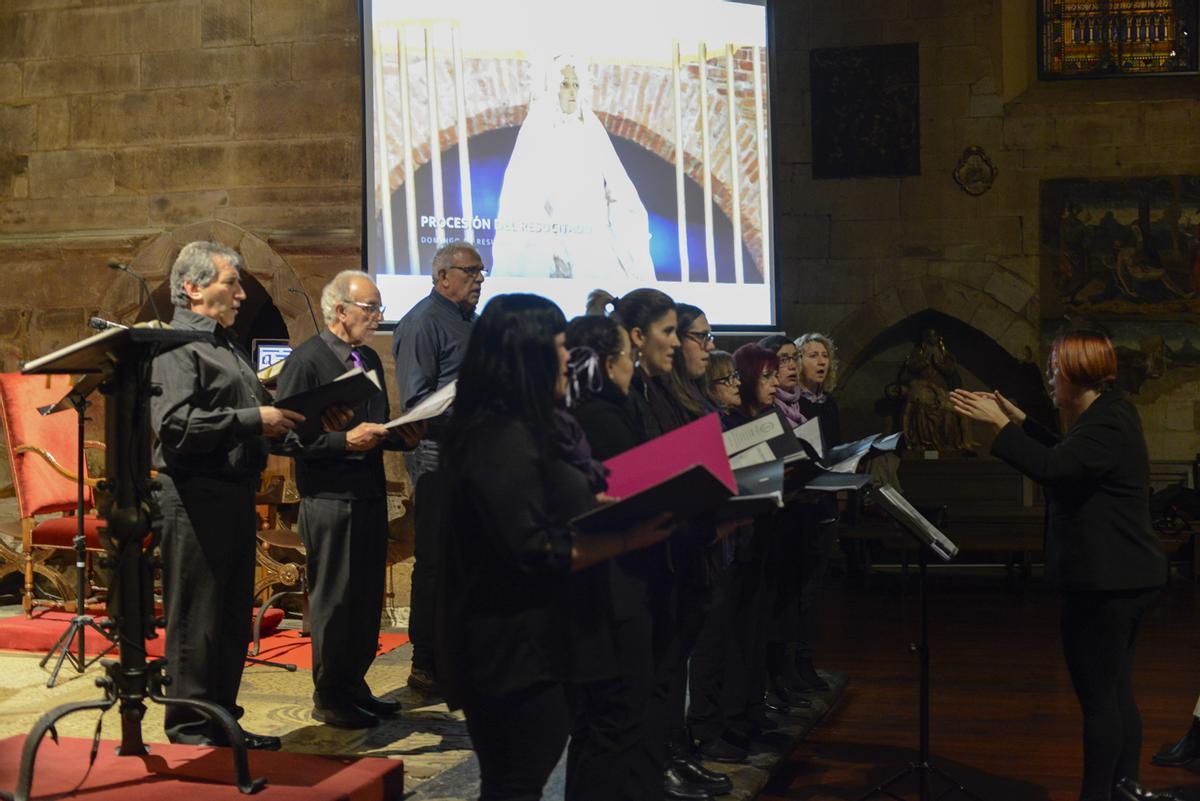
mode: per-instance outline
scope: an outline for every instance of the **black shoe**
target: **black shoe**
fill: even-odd
[[[1151,761],[1154,765],[1174,767],[1183,767],[1200,756],[1200,727],[1194,724],[1177,743],[1164,745],[1152,756]]]
[[[373,695],[368,695],[353,699],[353,705],[364,711],[379,717],[393,717],[401,713],[401,705],[398,701],[381,698]]]
[[[367,711],[352,704],[322,707],[314,706],[312,716],[316,720],[330,726],[346,729],[361,729],[370,728],[379,724],[379,718]]]
[[[243,740],[246,748],[254,750],[277,751],[281,749],[281,740],[278,736],[264,735],[250,732],[243,729],[242,732]]]
[[[701,788],[712,795],[724,795],[730,793],[733,788],[732,780],[725,774],[710,770],[693,758],[671,759],[671,765],[680,776],[693,785]]]
[[[664,783],[664,793],[667,798],[683,801],[710,801],[714,797],[707,790],[689,781],[679,773],[675,766],[671,765],[665,770],[663,779]]]
[[[765,696],[763,702],[763,706],[766,711],[779,715],[792,715],[792,709],[787,703],[770,691]]]
[[[1171,790],[1148,790],[1142,787],[1138,782],[1124,778],[1115,786],[1113,794],[1113,801],[1184,801],[1183,797],[1176,794]]]
[[[724,737],[719,737],[712,740],[697,742],[695,750],[702,759],[724,763],[744,763],[748,757],[746,749],[734,744]]]
[[[812,702],[808,699],[780,687],[769,690],[764,699],[764,705],[768,710],[779,714],[796,717],[805,715],[806,711],[812,708]]]
[[[431,696],[437,696],[441,695],[439,686],[436,678],[432,672],[414,666],[411,671],[407,681],[407,686],[416,691],[424,695]]]

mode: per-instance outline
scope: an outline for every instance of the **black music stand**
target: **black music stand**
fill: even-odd
[[[77,530],[73,542],[76,559],[77,581],[77,597],[76,612],[67,628],[38,664],[43,668],[52,656],[59,654],[46,686],[52,688],[65,661],[69,660],[76,672],[81,673],[116,647],[115,638],[86,613],[87,562],[84,514],[84,469],[85,465],[84,430],[86,408],[89,404],[87,397],[103,382],[103,373],[92,373],[81,378],[64,397],[55,403],[38,409],[40,414],[48,415],[74,408],[77,415]],[[85,655],[85,633],[89,628],[109,642],[109,646],[89,660]],[[78,654],[72,653],[72,644],[78,642]]]
[[[858,799],[864,801],[878,795],[901,801],[906,799],[890,789],[898,783],[911,776],[916,784],[920,801],[931,801],[957,793],[976,801],[982,801],[980,797],[935,765],[930,758],[929,728],[930,680],[930,653],[928,631],[928,596],[926,589],[928,554],[931,551],[944,561],[950,561],[958,552],[958,547],[890,485],[885,484],[877,489],[870,490],[870,498],[918,542],[920,626],[919,641],[909,644],[908,651],[918,655],[920,680],[919,751],[917,761],[912,762]],[[934,793],[933,778],[939,778],[945,786],[941,793]]]
[[[152,360],[156,355],[192,341],[213,341],[212,333],[161,328],[110,329],[24,365],[23,374],[99,374],[106,399],[106,498],[102,512],[106,522],[106,548],[110,551],[114,568],[109,589],[108,611],[119,639],[120,660],[104,660],[105,676],[96,682],[105,692],[104,699],[66,703],[47,712],[33,725],[24,744],[13,801],[29,801],[36,757],[41,740],[60,718],[83,709],[107,710],[118,704],[121,717],[121,743],[116,752],[122,756],[142,756],[148,753],[140,730],[147,698],[159,704],[185,706],[204,713],[223,728],[232,749],[236,784],[242,793],[253,793],[265,786],[265,778],[251,779],[243,731],[226,709],[206,701],[165,697],[164,688],[170,682],[164,659],[146,660],[145,639],[154,636],[154,606],[151,553],[156,543],[150,524],[153,513],[150,474],[149,399],[154,389],[150,381]]]

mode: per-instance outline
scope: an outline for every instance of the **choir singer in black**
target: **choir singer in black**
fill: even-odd
[[[326,431],[302,440],[293,432],[287,442],[296,460],[296,480],[301,499],[298,526],[306,551],[313,653],[314,718],[332,726],[352,729],[367,728],[399,712],[400,702],[375,697],[365,679],[377,649],[386,579],[387,533],[387,498],[382,449],[412,448],[424,432],[418,425],[389,430],[382,425],[389,419],[388,398],[382,389],[352,411],[337,406],[324,414]],[[379,355],[368,345],[383,317],[380,292],[368,276],[359,270],[347,270],[336,275],[322,291],[321,308],[327,328],[299,345],[288,358],[278,379],[278,401],[332,381],[353,368],[374,371],[382,387],[383,369]]]
[[[443,499],[448,534],[437,606],[439,679],[450,707],[462,707],[481,771],[481,801],[535,801],[565,747],[572,722],[566,686],[580,680],[598,680],[597,667],[579,658],[595,642],[584,643],[579,594],[571,590],[589,566],[667,538],[669,518],[663,514],[623,532],[585,534],[569,521],[596,505],[596,498],[570,447],[553,435],[555,406],[566,396],[568,352],[564,345],[566,322],[557,305],[533,294],[499,295],[487,305],[471,333],[459,377],[456,400],[442,454],[443,485],[452,489]],[[604,628],[589,634],[608,635]]]
[[[1149,459],[1138,411],[1114,386],[1118,360],[1109,339],[1097,333],[1073,332],[1059,337],[1052,346],[1047,372],[1055,404],[1064,418],[1066,432],[1061,438],[1038,425],[1000,394],[954,390],[949,399],[958,413],[991,426],[997,433],[991,452],[1044,486],[1047,500],[1045,575],[1062,591],[1061,636],[1065,659],[1083,716],[1083,774],[1080,801],[1173,799],[1170,793],[1147,792],[1137,784],[1143,728],[1132,685],[1134,646],[1141,618],[1157,598],[1167,578],[1167,564],[1149,519]]]
[[[213,341],[188,343],[156,357],[152,365],[151,426],[157,436],[151,464],[159,472],[155,494],[161,538],[167,672],[172,681],[166,689],[170,697],[214,702],[239,719],[243,710],[236,702],[251,630],[257,520],[253,504],[271,439],[278,439],[304,419],[299,413],[274,408],[231,329],[245,294],[240,282],[238,253],[215,242],[193,242],[183,247],[171,270],[169,281],[174,310],[173,329],[211,332]],[[229,745],[222,729],[196,710],[172,704],[165,709],[165,730],[170,742],[198,745]],[[279,737],[244,732],[246,747],[273,750],[280,748]]]

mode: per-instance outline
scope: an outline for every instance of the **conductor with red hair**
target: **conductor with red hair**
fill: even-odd
[[[991,452],[1043,486],[1048,501],[1044,570],[1062,594],[1061,633],[1063,652],[1083,716],[1084,761],[1080,801],[1175,798],[1172,794],[1144,791],[1137,782],[1142,736],[1141,719],[1132,689],[1133,654],[1140,618],[1154,603],[1167,579],[1167,564],[1151,526],[1149,511],[1149,458],[1137,409],[1114,388],[1118,360],[1110,341],[1099,333],[1071,332],[1055,340],[1048,363],[1047,376],[1055,403],[1063,419],[1065,434],[1060,437],[1037,425],[1001,394],[954,390],[950,400],[958,413],[996,429]]]

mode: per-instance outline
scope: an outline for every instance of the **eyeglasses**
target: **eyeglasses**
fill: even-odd
[[[794,354],[783,354],[778,356],[778,361],[780,365],[797,363],[799,359],[798,355]]]
[[[364,310],[369,315],[378,315],[383,316],[386,310],[386,306],[380,304],[363,302],[346,299],[346,301]]]
[[[711,383],[724,385],[728,387],[732,387],[736,384],[740,383],[740,377],[739,373],[735,371],[725,376],[718,378],[714,378]]]
[[[715,342],[715,335],[710,331],[690,331],[683,335],[703,347],[710,343]]]
[[[476,280],[479,278],[486,278],[488,275],[488,269],[482,265],[471,267],[463,267],[451,264],[450,269],[458,270],[462,272],[471,280]]]

